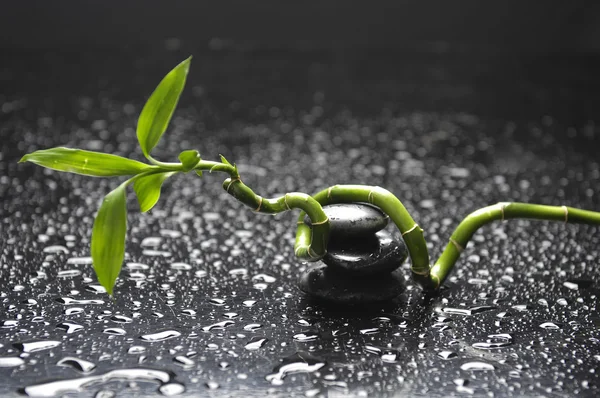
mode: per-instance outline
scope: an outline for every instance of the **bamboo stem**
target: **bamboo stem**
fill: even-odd
[[[386,189],[380,187],[359,185],[334,185],[312,196],[321,205],[340,203],[364,202],[373,204],[378,207],[391,218],[401,232],[408,249],[412,264],[411,269],[413,277],[418,284],[425,288],[432,287],[430,275],[430,269],[429,256],[422,228],[415,222],[399,199]],[[297,240],[304,237],[307,231],[299,228],[297,232]],[[303,212],[299,214],[298,223],[303,222],[305,214]]]
[[[448,244],[431,270],[431,278],[433,287],[437,289],[446,278],[476,230],[482,226],[496,220],[519,219],[532,219],[596,225],[600,225],[600,213],[564,206],[551,206],[521,203],[501,202],[494,205],[482,208],[470,214],[460,223],[451,236]]]

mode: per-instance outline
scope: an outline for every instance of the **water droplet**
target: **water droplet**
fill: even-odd
[[[461,370],[470,371],[488,371],[493,370],[496,368],[491,364],[483,362],[475,361],[474,361],[472,362],[468,362],[461,365]]]
[[[57,362],[58,366],[70,367],[82,373],[88,373],[97,367],[94,363],[74,357],[65,357]]]
[[[162,240],[160,237],[146,237],[148,238],[144,238],[140,244],[141,247],[156,247],[160,245]]]
[[[129,323],[133,322],[133,319],[123,315],[114,315],[109,319],[112,321],[118,323]]]
[[[545,322],[541,324],[540,323],[540,327],[544,329],[551,330],[556,330],[561,328],[561,326],[558,326],[560,325],[553,322]]]
[[[140,336],[140,339],[150,342],[155,342],[162,341],[180,336],[181,334],[180,332],[173,330],[167,330],[161,332],[150,334]]]
[[[52,245],[54,246],[49,246],[44,248],[43,251],[45,253],[54,254],[65,253],[65,254],[69,253],[69,251],[65,246],[57,245]]]
[[[179,262],[175,262],[170,265],[171,269],[184,271],[191,270],[193,267],[190,265],[185,263]]]
[[[136,355],[137,354],[141,354],[146,352],[146,347],[142,346],[133,346],[128,349],[128,354]]]
[[[365,328],[367,329],[362,329],[358,332],[360,332],[360,334],[367,335],[376,334],[380,332],[380,329],[378,328]]]
[[[12,344],[15,348],[25,353],[30,353],[54,348],[60,345],[61,343],[60,341],[48,340],[38,341],[23,343],[18,343]]]
[[[195,361],[192,360],[185,356],[178,356],[174,358],[174,362],[179,365],[185,368],[190,368],[194,366],[195,365]]]
[[[568,304],[567,300],[563,298],[559,298],[557,301],[557,304],[564,306],[568,305]]]
[[[300,333],[293,336],[294,341],[301,342],[308,342],[313,341],[319,338],[319,334],[312,332],[309,332],[305,333]]]
[[[441,351],[436,355],[442,359],[446,360],[450,359],[457,358],[457,354],[455,352],[444,350],[446,351]]]
[[[516,310],[522,312],[530,310],[527,304],[522,304],[520,305],[515,305],[511,307]]]
[[[443,308],[443,312],[445,313],[461,315],[472,315],[480,313],[486,311],[491,310],[497,308],[494,306],[489,306],[486,305],[482,306],[474,306],[467,308],[455,308],[447,307]]]
[[[227,272],[231,275],[238,276],[243,276],[247,275],[248,271],[246,268],[235,268],[237,269],[232,269]]]
[[[259,329],[263,327],[261,326],[263,325],[255,323],[253,324],[249,324],[244,326],[243,329],[247,331],[254,331]]]
[[[172,376],[168,373],[163,371],[148,369],[131,368],[129,369],[123,369],[113,370],[99,375],[54,381],[31,385],[24,388],[24,393],[30,396],[52,397],[69,393],[77,393],[82,391],[85,387],[109,382],[122,380],[137,381],[154,381],[159,383],[162,387],[172,382]]]
[[[159,387],[159,391],[162,395],[166,396],[170,396],[179,395],[185,392],[185,387],[183,384],[177,383],[169,383],[163,385]]]
[[[2,327],[3,328],[13,328],[18,326],[18,321],[16,320],[7,320],[3,322]]]
[[[234,319],[238,317],[240,315],[234,312],[226,312],[228,313],[224,313],[223,316],[228,319]]]
[[[67,260],[67,264],[72,265],[92,265],[93,263],[92,258],[90,257],[81,257],[79,258],[70,258]]]
[[[68,297],[61,297],[56,299],[56,301],[64,305],[81,305],[92,304],[99,305],[104,304],[104,300],[81,300],[75,299]]]
[[[225,304],[225,300],[217,298],[212,298],[208,301],[212,304],[218,306],[223,306]]]
[[[208,332],[214,329],[222,329],[226,328],[226,327],[234,324],[234,322],[230,320],[226,320],[221,322],[220,322],[203,327],[202,328],[203,331]]]
[[[245,345],[245,349],[250,350],[257,350],[261,348],[268,342],[267,338],[255,336]]]
[[[124,329],[120,328],[107,328],[103,330],[103,333],[113,335],[126,335],[126,331]]]
[[[253,281],[257,281],[267,283],[272,283],[276,281],[276,278],[272,276],[265,274],[258,274],[252,277],[252,279]]]
[[[207,276],[207,272],[204,270],[197,270],[194,275],[198,278],[203,278]]]
[[[132,262],[130,262],[126,264],[126,268],[131,271],[136,270],[138,271],[145,270],[149,269],[149,266],[145,264]]]
[[[16,367],[25,364],[25,362],[22,358],[16,357],[0,357],[0,368]]]
[[[180,312],[184,315],[191,316],[196,316],[197,312],[195,310],[191,309],[184,309]]]
[[[78,331],[82,330],[85,328],[83,326],[75,323],[65,322],[61,322],[63,323],[59,323],[56,327],[63,330],[68,334],[74,333]]]
[[[205,383],[205,385],[208,389],[213,390],[218,389],[220,387],[219,383],[211,381],[209,381]]]
[[[325,361],[304,352],[298,352],[283,359],[281,363],[273,369],[273,373],[266,376],[266,380],[270,381],[273,385],[282,385],[285,377],[290,374],[299,373],[308,373],[316,371],[327,365]]]
[[[257,301],[255,300],[246,300],[242,302],[245,307],[251,307],[256,304]]]
[[[104,294],[106,293],[106,289],[103,286],[99,285],[89,285],[85,287],[85,290],[96,294]]]
[[[58,271],[57,276],[57,277],[62,278],[66,278],[75,277],[81,275],[81,271],[79,270],[74,269],[72,270],[66,270]]]
[[[488,340],[485,342],[479,342],[472,345],[475,348],[487,350],[495,349],[505,347],[511,345],[513,342],[512,336],[509,334],[493,334],[488,336]]]

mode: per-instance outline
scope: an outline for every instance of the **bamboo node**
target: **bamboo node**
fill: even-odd
[[[401,236],[403,236],[410,233],[414,230],[418,228],[419,228],[418,224],[415,223],[411,228],[401,234]]]
[[[327,198],[330,199],[331,199],[331,197],[332,189],[335,187],[331,186],[330,186],[327,191]]]
[[[291,210],[291,209],[287,201],[287,194],[285,194],[284,197],[284,202],[287,209],[287,210]]]
[[[263,198],[260,196],[258,196],[259,200],[259,202],[258,206],[255,210],[255,212],[259,212],[261,208],[263,202]]]
[[[563,206],[565,205],[561,206],[561,207],[563,210],[565,214],[565,218],[564,223],[566,224],[568,221],[568,212],[569,214],[567,206]]]
[[[238,177],[234,178],[232,178],[227,187],[226,192],[229,193],[229,191],[233,183],[237,181],[241,182],[241,179]]]
[[[449,239],[449,240],[456,248],[459,252],[460,253],[464,251],[464,247],[462,245],[452,238]]]
[[[313,226],[318,225],[322,225],[330,221],[329,220],[327,217],[325,220],[318,222],[312,222],[312,219],[311,221],[311,225]]]
[[[430,274],[430,269],[427,269],[423,271],[416,270],[412,265],[410,269],[413,274],[414,274],[422,276],[429,276]]]

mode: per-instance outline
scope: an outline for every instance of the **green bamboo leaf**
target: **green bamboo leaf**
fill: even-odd
[[[129,182],[125,182],[105,196],[95,220],[92,232],[91,247],[91,253],[93,264],[99,283],[105,288],[109,295],[113,295],[113,287],[120,272],[124,257],[125,251],[126,228],[127,224],[126,195],[126,187]]]
[[[196,174],[200,177],[204,176],[203,175],[203,171],[201,170],[195,170]]]
[[[222,163],[228,165],[232,166],[231,165],[231,164],[224,156],[220,154],[220,156],[219,154]]]
[[[150,167],[144,163],[114,155],[96,152],[60,147],[48,149],[36,151],[27,155],[23,156],[19,162],[31,162],[50,169],[84,175],[105,177],[112,176],[133,175],[139,173]]]
[[[183,166],[185,172],[192,170],[198,163],[201,159],[199,152],[196,150],[187,150],[180,153],[178,157]]]
[[[149,159],[152,150],[156,145],[166,130],[185,84],[191,60],[190,57],[178,65],[166,75],[156,88],[146,103],[138,119],[137,132],[137,137],[144,155]]]
[[[139,178],[134,183],[134,189],[136,193],[141,211],[146,212],[153,208],[159,199],[163,182],[169,177],[177,172],[168,172],[164,173],[154,174]]]

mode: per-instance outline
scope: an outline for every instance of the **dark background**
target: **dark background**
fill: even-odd
[[[23,365],[0,368],[0,396],[19,396],[20,389],[33,384],[82,377],[76,366],[57,366],[58,360],[73,356],[96,364],[93,376],[117,369],[148,368],[170,372],[171,380],[184,385],[187,396],[405,396],[599,396],[600,349],[600,236],[596,227],[522,221],[491,224],[476,234],[438,295],[426,295],[412,284],[406,263],[406,292],[390,303],[364,308],[331,307],[305,297],[295,283],[306,268],[293,257],[294,217],[288,213],[270,217],[254,214],[223,193],[221,176],[177,176],[166,183],[156,209],[141,215],[134,197],[129,198],[128,262],[146,266],[125,266],[117,284],[114,302],[101,292],[87,260],[92,221],[101,199],[119,181],[57,173],[17,162],[24,153],[60,145],[107,152],[142,160],[135,134],[137,116],[149,94],[165,73],[187,56],[194,55],[187,85],[170,127],[153,154],[168,162],[184,149],[198,148],[205,159],[216,159],[220,152],[239,165],[244,181],[265,197],[290,191],[315,192],[337,183],[380,185],[395,193],[423,228],[435,259],[460,219],[473,210],[500,201],[522,201],[600,210],[599,118],[600,96],[600,3],[593,1],[528,1],[232,2],[132,1],[2,2],[0,17],[0,359],[21,357]],[[137,379],[92,385],[72,397],[159,396],[165,382]],[[327,364],[317,372],[289,374],[280,387],[265,379],[283,361],[298,352]],[[59,347],[23,354],[23,343],[59,340]],[[140,336],[172,329],[182,334],[161,342],[146,342]],[[248,350],[245,345],[257,337],[269,339],[259,350]],[[225,319],[234,321],[224,328],[202,329]],[[476,362],[484,362],[489,370],[468,370]],[[97,301],[66,306],[69,299]],[[69,334],[65,322],[82,327]],[[144,346],[145,353],[130,353],[134,346]],[[498,348],[480,348],[489,343],[504,343]],[[256,323],[263,325],[253,331],[243,327]],[[276,279],[265,284],[263,273]]]

